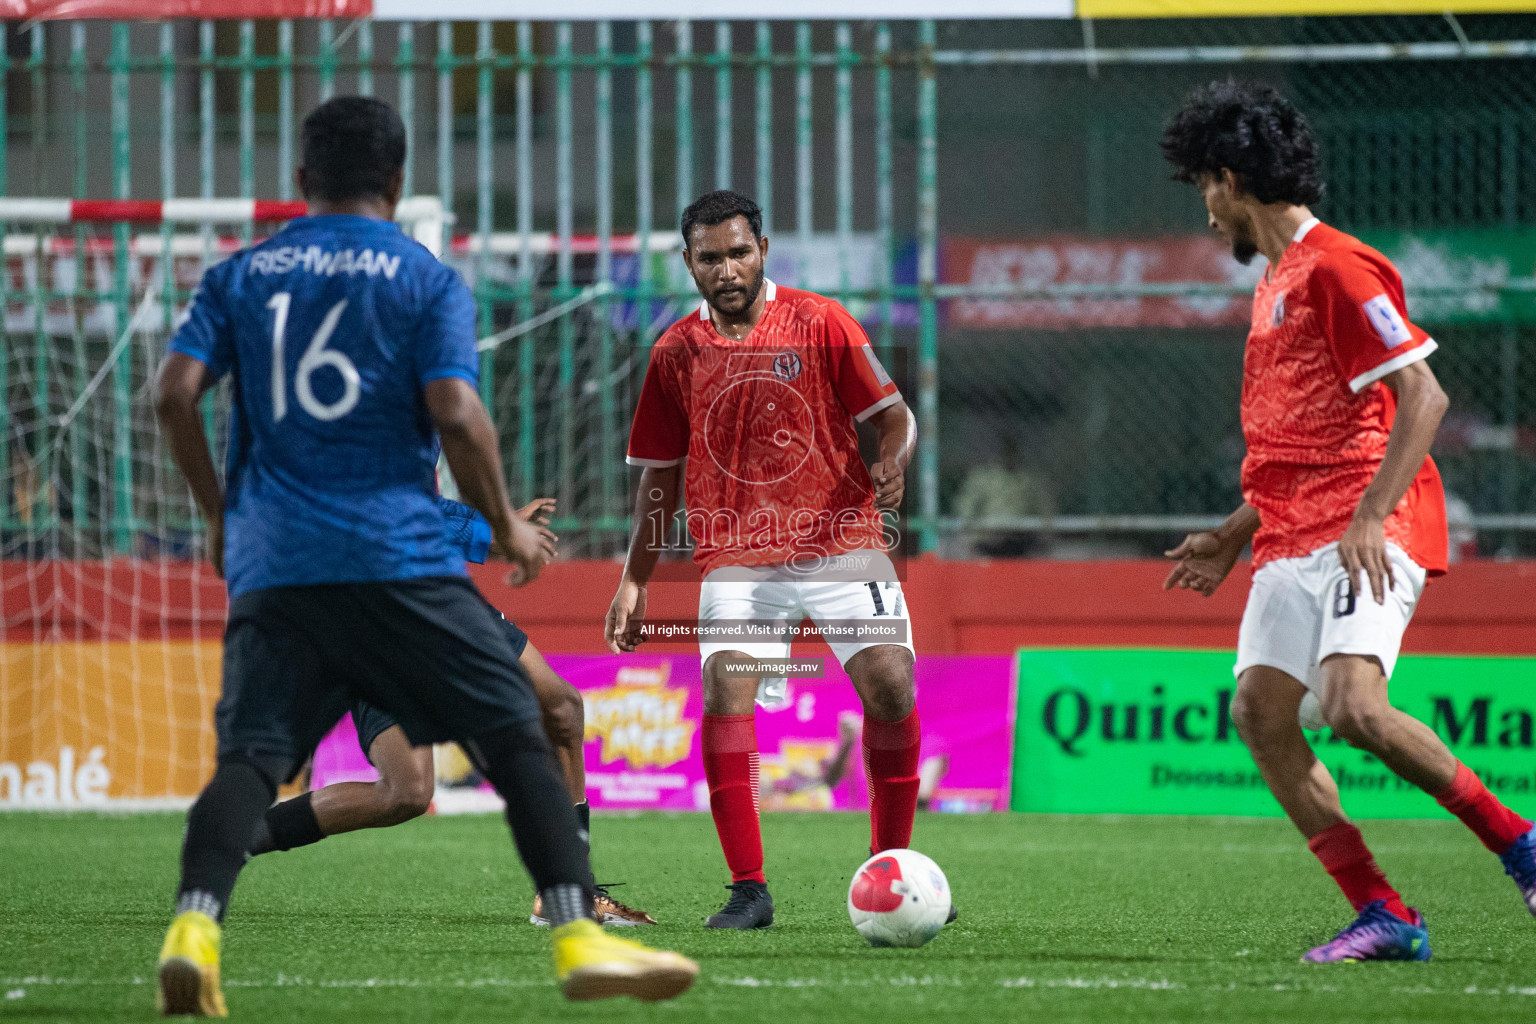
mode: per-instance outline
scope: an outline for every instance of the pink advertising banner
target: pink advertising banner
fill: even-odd
[[[596,656],[547,654],[551,667],[581,690],[586,702],[586,763],[588,796],[595,809],[708,810],[708,797],[700,750],[702,698],[698,656]],[[930,810],[969,812],[1003,810],[1008,807],[1014,726],[1014,660],[1006,656],[930,656],[917,659],[916,676],[923,733],[920,800]],[[826,657],[824,678],[788,680],[787,698],[780,707],[757,709],[757,729],[761,761],[761,800],[764,810],[857,810],[869,806],[860,746],[861,717],[857,695],[834,658]],[[359,750],[350,718],[344,718],[316,751],[312,786],[377,777]]]

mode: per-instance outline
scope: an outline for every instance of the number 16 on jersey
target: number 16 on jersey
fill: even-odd
[[[360,375],[352,361],[343,353],[326,347],[348,303],[344,298],[330,308],[299,361],[295,372],[293,386],[300,408],[317,420],[332,421],[346,415],[358,404],[361,391]],[[280,423],[287,415],[287,389],[285,355],[286,329],[292,298],[291,293],[284,291],[273,294],[266,306],[274,312],[271,383],[273,420]],[[314,372],[327,365],[340,373],[343,385],[342,395],[330,403],[320,401],[313,392],[312,379]]]

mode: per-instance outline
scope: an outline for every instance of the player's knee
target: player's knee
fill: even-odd
[[[865,675],[865,685],[861,688],[866,715],[884,721],[897,721],[909,715],[915,709],[915,688],[909,666],[894,659],[888,659],[869,667],[873,669]]]
[[[1277,737],[1283,733],[1287,735],[1296,723],[1294,712],[1280,713],[1264,695],[1253,688],[1240,683],[1230,703],[1229,713],[1239,734],[1250,748],[1265,748]]]
[[[705,662],[702,670],[704,714],[713,716],[752,714],[754,710],[754,700],[758,684],[755,677],[728,674],[723,666],[732,661],[738,661],[745,656],[729,652],[715,652]]]
[[[727,680],[722,666],[730,659],[728,654],[721,652],[716,652],[705,659],[701,671],[706,700],[711,692],[719,692]]]
[[[1365,749],[1375,749],[1381,746],[1387,731],[1389,715],[1386,709],[1362,702],[1343,700],[1324,707],[1324,720],[1336,736],[1352,746]]]
[[[1240,735],[1246,739],[1255,733],[1262,723],[1262,716],[1257,702],[1246,688],[1240,686],[1230,700],[1229,714]]]
[[[584,737],[584,702],[576,687],[562,680],[562,686],[558,694],[542,708],[545,730],[551,743],[557,747],[569,747],[581,742]]]
[[[912,652],[894,644],[881,644],[875,647],[867,647],[849,659],[846,668],[864,702],[864,713],[887,722],[893,722],[908,716],[917,705],[917,689],[912,680]]]
[[[405,822],[425,814],[430,808],[434,793],[434,778],[429,774],[413,774],[406,777],[381,780],[385,798],[385,812],[393,823]]]
[[[907,717],[915,708],[915,694],[910,686],[892,685],[894,686],[876,688],[868,692],[864,700],[864,710],[866,715],[880,721],[895,722]]]

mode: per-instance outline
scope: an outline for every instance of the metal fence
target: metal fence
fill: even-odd
[[[498,421],[515,493],[556,495],[569,551],[603,556],[622,547],[631,479],[621,459],[631,401],[651,340],[693,297],[677,257],[676,216],[699,191],[729,185],[753,193],[766,210],[774,279],[836,295],[853,309],[903,377],[922,440],[908,504],[915,548],[953,554],[1141,554],[1235,506],[1241,443],[1235,410],[1250,276],[1211,251],[1196,196],[1169,182],[1155,143],[1164,119],[1194,84],[1232,74],[1275,80],[1312,116],[1322,138],[1330,191],[1318,213],[1387,250],[1408,274],[1411,312],[1443,343],[1435,364],[1455,403],[1437,452],[1466,530],[1485,554],[1536,552],[1536,18],[1487,16],[1124,22],[852,23],[59,23],[7,29],[0,186],[8,195],[292,197],[297,122],[314,103],[338,92],[376,93],[399,106],[412,138],[406,192],[439,196],[451,216],[446,254],[473,283],[485,337],[482,390]],[[165,473],[141,396],[164,335],[163,317],[142,325],[89,403],[60,425],[105,361],[144,288],[186,295],[181,272],[131,271],[134,229],[65,230],[48,254],[13,243],[35,227],[6,224],[3,511],[7,551],[179,552],[196,529],[178,483]],[[204,229],[204,252],[226,242]]]

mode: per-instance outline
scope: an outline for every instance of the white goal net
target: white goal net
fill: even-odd
[[[62,807],[183,800],[198,791],[213,766],[212,707],[217,698],[225,592],[204,559],[204,527],[156,429],[148,390],[177,316],[206,267],[304,211],[301,203],[217,199],[144,202],[0,199],[0,239],[6,264],[0,287],[5,336],[0,365],[0,536],[3,613],[0,617],[0,806]],[[403,201],[397,216],[417,239],[439,253],[445,236],[442,204],[429,196]],[[222,388],[208,397],[205,414],[216,452],[222,452],[226,399]]]

